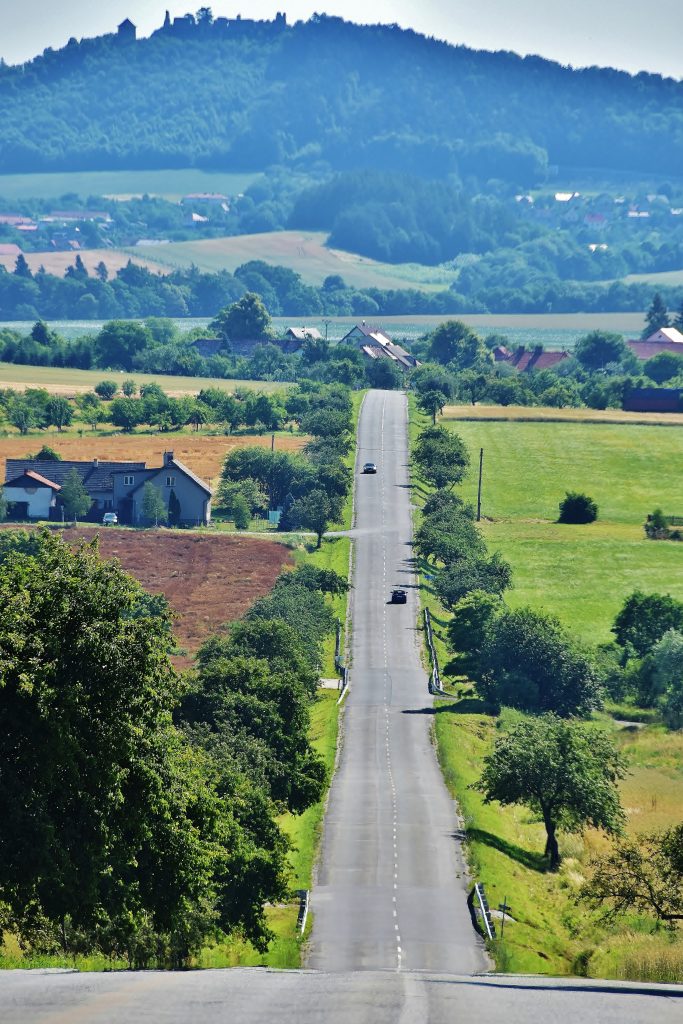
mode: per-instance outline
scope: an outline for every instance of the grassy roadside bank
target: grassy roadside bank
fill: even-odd
[[[609,626],[624,595],[639,586],[680,595],[679,551],[643,540],[638,473],[628,466],[643,457],[636,435],[648,431],[648,495],[663,487],[674,502],[679,480],[665,471],[681,448],[673,430],[650,435],[650,427],[586,425],[567,439],[565,424],[523,424],[524,445],[518,424],[441,422],[464,437],[474,463],[478,448],[484,445],[490,462],[487,477],[488,496],[498,515],[481,529],[491,551],[500,550],[513,566],[515,587],[507,601],[512,606],[527,604],[552,611],[588,644],[609,639]],[[526,808],[485,805],[480,794],[469,788],[480,776],[483,759],[491,750],[498,731],[516,717],[511,711],[492,717],[472,695],[470,684],[453,676],[445,687],[459,696],[436,701],[433,714],[435,743],[445,780],[461,811],[467,835],[465,850],[474,878],[484,882],[493,909],[505,900],[511,909],[504,937],[492,950],[499,970],[666,982],[683,981],[683,944],[679,933],[660,927],[645,915],[629,914],[610,924],[575,898],[594,856],[608,849],[606,838],[594,830],[561,838],[563,861],[558,873],[550,873],[543,858],[544,828]],[[595,717],[593,728],[608,730],[629,763],[629,773],[620,786],[628,834],[634,835],[677,824],[683,817],[683,733],[667,731],[650,716],[641,729],[622,725],[603,713]],[[588,462],[594,486],[610,486],[604,521],[587,528],[564,528],[552,522],[549,495],[562,484],[559,496],[574,483],[562,477],[568,466],[583,473]],[[442,667],[448,666],[449,653],[444,640],[448,616],[431,590],[432,567],[421,564],[421,601],[434,613],[434,636]],[[430,422],[415,410],[411,399],[411,440]],[[476,497],[475,466],[459,490],[467,501]],[[413,496],[418,507],[429,492],[414,477]],[[536,450],[532,471],[522,478],[520,468]],[[624,716],[627,709],[614,707],[613,714]],[[534,502],[544,509],[534,514]]]

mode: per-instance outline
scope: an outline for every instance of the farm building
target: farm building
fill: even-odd
[[[681,412],[683,408],[683,389],[671,388],[646,388],[635,388],[624,398],[623,405],[624,410],[643,412]]]
[[[322,334],[317,328],[311,327],[288,327],[285,333],[285,338],[303,343],[307,340],[322,340]]]
[[[668,352],[677,355],[683,355],[683,333],[672,327],[665,327],[657,330],[647,338],[642,340],[629,340],[627,344],[629,348],[638,359],[645,361],[663,352]]]
[[[3,493],[15,518],[60,520],[62,516],[61,490],[68,475],[75,469],[93,504],[85,519],[100,522],[104,512],[116,512],[121,523],[132,525],[149,525],[142,512],[144,484],[149,482],[159,490],[167,507],[175,505],[175,519],[178,525],[209,525],[211,517],[211,491],[207,484],[182,463],[174,459],[173,451],[164,452],[163,466],[148,468],[144,462],[102,462],[97,459],[88,462],[70,461],[39,461],[31,459],[7,459]]]
[[[418,361],[406,350],[392,341],[390,337],[380,328],[368,326],[364,320],[361,324],[357,324],[341,339],[340,344],[348,344],[357,345],[365,356],[370,359],[388,358],[405,370],[419,365]]]
[[[569,357],[569,353],[565,351],[545,351],[539,346],[527,350],[523,345],[512,351],[503,346],[497,346],[493,351],[495,362],[505,362],[521,372],[538,371],[552,369]]]

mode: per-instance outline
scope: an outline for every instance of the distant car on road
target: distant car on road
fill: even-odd
[[[105,512],[102,519],[103,525],[118,525],[118,516],[116,512]]]
[[[405,590],[396,588],[392,590],[391,595],[391,604],[403,604],[407,603],[407,594]]]
[[[377,465],[373,462],[368,462],[363,465],[362,472],[364,474],[377,474]]]

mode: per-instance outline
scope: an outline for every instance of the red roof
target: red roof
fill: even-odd
[[[515,352],[509,362],[521,372],[546,370],[552,368],[569,357],[569,353],[565,351],[552,351],[546,352],[538,348],[528,350],[521,348]]]
[[[669,352],[683,357],[683,346],[680,342],[648,341],[629,340],[627,344],[629,348],[636,356],[639,360],[647,360],[663,352]]]
[[[27,476],[46,486],[48,486],[58,491],[61,490],[61,486],[32,470],[28,470],[25,474]]]

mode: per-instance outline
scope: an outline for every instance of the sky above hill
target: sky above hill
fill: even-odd
[[[683,3],[679,0],[651,0],[644,4],[618,0],[487,0],[375,0],[327,0],[324,4],[302,0],[250,0],[244,7],[219,0],[211,5],[214,15],[233,17],[241,10],[245,17],[271,18],[278,9],[285,9],[290,22],[307,18],[315,11],[342,16],[352,21],[397,23],[428,35],[480,49],[512,50],[522,54],[533,53],[577,67],[594,65],[618,67],[633,73],[644,70],[683,79]],[[167,5],[172,17],[186,13],[194,5],[157,0],[111,0],[101,5],[88,0],[20,0],[0,0],[0,56],[10,63],[18,63],[40,53],[45,47],[61,48],[71,37],[95,36],[115,30],[117,23],[128,16],[137,24],[139,35],[146,35],[161,25]]]

